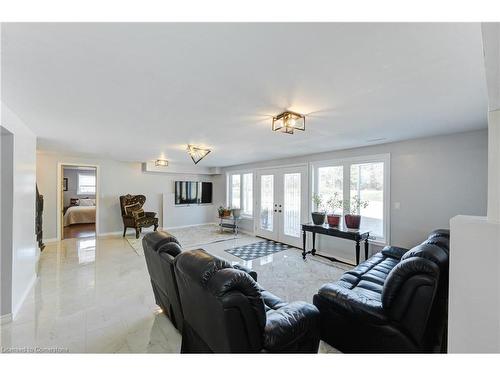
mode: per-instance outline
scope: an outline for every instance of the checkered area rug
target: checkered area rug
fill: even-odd
[[[252,260],[286,250],[293,247],[280,243],[269,240],[262,241],[235,248],[224,250],[227,252],[246,261]]]

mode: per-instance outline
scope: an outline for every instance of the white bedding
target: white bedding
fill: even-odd
[[[95,223],[96,219],[96,206],[70,206],[64,215],[64,226],[68,226],[74,224]]]

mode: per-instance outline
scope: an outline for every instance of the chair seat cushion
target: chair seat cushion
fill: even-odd
[[[136,220],[136,223],[138,227],[154,225],[158,223],[158,218],[153,218],[144,216]]]

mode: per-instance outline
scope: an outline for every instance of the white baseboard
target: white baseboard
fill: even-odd
[[[11,322],[12,320],[12,314],[8,313],[10,314],[7,314],[0,316],[0,325],[6,324]]]
[[[46,244],[46,243],[50,243],[59,241],[58,238],[45,238],[41,241]]]
[[[203,223],[193,224],[181,226],[169,227],[162,227],[158,229],[167,230],[167,231],[170,229],[179,229],[193,227],[204,225],[208,225],[213,224],[211,225],[215,225],[218,223],[212,222],[205,222]]]
[[[24,292],[20,300],[16,306],[13,306],[12,313],[12,320],[16,320],[15,319],[25,300],[27,296],[37,281],[37,276],[38,275],[34,274],[30,282]]]
[[[110,232],[100,233],[97,235],[98,237],[107,236],[118,235],[123,234],[123,231],[113,231],[115,232]]]

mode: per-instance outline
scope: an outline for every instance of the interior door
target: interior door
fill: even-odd
[[[307,221],[307,203],[308,191],[307,166],[298,166],[296,167],[287,167],[279,169],[262,171],[257,174],[257,186],[258,190],[257,203],[257,235],[262,237],[294,246],[301,247],[301,224]]]

